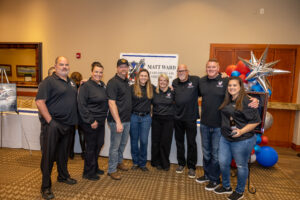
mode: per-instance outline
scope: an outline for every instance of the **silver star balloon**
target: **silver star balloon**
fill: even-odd
[[[267,78],[267,76],[273,76],[271,75],[290,73],[290,71],[277,69],[272,69],[271,67],[278,63],[281,60],[277,60],[266,64],[266,60],[268,52],[268,47],[267,47],[258,61],[254,54],[251,50],[251,59],[252,60],[248,61],[240,57],[238,57],[243,63],[251,69],[251,73],[247,76],[246,80],[253,79],[251,78],[256,78],[258,82],[266,93],[269,93],[268,89],[272,90],[271,89],[271,86]]]

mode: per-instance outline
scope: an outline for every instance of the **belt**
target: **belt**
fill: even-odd
[[[135,112],[133,111],[132,113],[139,116],[145,116],[151,113],[149,112]]]

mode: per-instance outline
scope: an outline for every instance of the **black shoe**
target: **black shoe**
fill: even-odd
[[[62,179],[58,178],[57,181],[60,182],[65,183],[71,185],[75,184],[78,182],[76,180],[69,177],[70,178]]]
[[[100,179],[100,177],[96,175],[91,176],[85,175],[81,176],[85,179],[87,179],[92,181],[96,181]]]
[[[41,192],[42,198],[44,199],[48,199],[46,200],[50,199],[53,199],[54,198],[54,194],[52,192],[50,188],[48,188],[42,191]]]
[[[150,170],[145,166],[144,167],[140,167],[141,170],[145,172]]]
[[[230,200],[239,200],[243,198],[244,196],[242,192],[241,194],[235,191],[229,196],[228,197],[227,199]]]
[[[69,158],[73,160],[75,155],[74,152],[72,153],[70,153]]]
[[[224,186],[220,186],[213,191],[217,194],[232,194],[233,191],[231,187],[227,188],[222,187]]]
[[[157,165],[156,167],[158,170],[162,170],[163,169],[161,165]]]
[[[105,174],[104,173],[104,171],[99,169],[97,169],[96,174],[101,175]]]
[[[219,185],[219,184],[215,182],[209,181],[210,182],[206,185],[205,190],[212,191],[216,189]]]
[[[166,167],[168,168],[163,168],[164,171],[169,171],[170,169],[170,167]]]
[[[202,183],[209,182],[209,180],[206,176],[202,176],[196,179],[197,184],[198,183]]]
[[[131,168],[131,170],[136,170],[140,167],[137,165],[133,165]]]

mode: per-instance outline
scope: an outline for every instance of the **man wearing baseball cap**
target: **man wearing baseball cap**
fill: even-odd
[[[130,127],[130,122],[132,103],[131,91],[128,82],[127,76],[129,68],[129,62],[125,59],[119,59],[117,62],[117,72],[115,76],[108,81],[106,93],[107,92],[109,107],[109,114],[107,120],[110,127],[111,133],[110,146],[109,153],[108,174],[112,179],[116,180],[120,180],[121,176],[117,170],[127,171],[128,167],[124,165],[123,160],[123,153],[128,140]]]

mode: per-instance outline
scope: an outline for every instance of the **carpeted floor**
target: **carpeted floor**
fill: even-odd
[[[157,199],[176,200],[181,199],[185,200],[194,199],[226,199],[226,195],[218,195],[212,192],[205,191],[204,186],[195,182],[195,179],[191,179],[187,177],[187,170],[182,174],[175,174],[176,165],[172,165],[170,171],[166,172],[155,169],[148,164],[149,172],[135,171],[122,172],[122,181],[115,181],[105,174],[101,176],[100,180],[95,182],[82,179],[83,162],[78,154],[74,160],[70,160],[68,165],[71,176],[79,181],[77,184],[72,186],[57,182],[56,179],[57,173],[55,165],[52,175],[53,186],[52,188],[56,199],[76,199],[80,200],[89,199],[98,199],[113,200],[117,199],[132,200]],[[41,199],[40,191],[41,177],[40,167],[39,169],[41,154],[39,151],[33,151],[31,156],[29,150],[1,148],[0,151],[0,199]],[[266,169],[256,164],[252,165],[251,170],[251,185],[255,187],[257,191],[255,195],[251,194],[246,190],[244,199],[256,199],[263,200],[268,199],[272,200],[287,199],[300,199],[300,185],[298,181],[299,176],[293,176],[294,171],[286,170],[281,167],[290,162],[289,155],[292,160],[293,164],[300,167],[300,158],[297,157],[293,158],[292,153],[284,154],[278,158],[283,157],[283,163],[278,163],[274,167]],[[107,172],[107,158],[100,158],[99,166]],[[203,175],[202,167],[197,167],[197,175]],[[236,177],[232,177],[232,185],[236,186]],[[131,167],[131,161],[126,159],[125,163]]]

